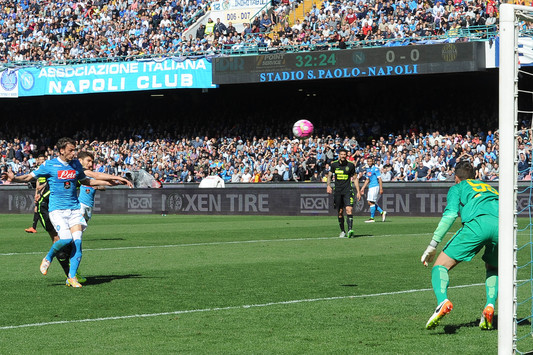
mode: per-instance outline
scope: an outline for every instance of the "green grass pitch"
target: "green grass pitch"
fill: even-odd
[[[23,230],[31,224],[32,215],[0,215],[0,350],[0,354],[61,353],[68,351],[99,354],[105,353],[142,354],[156,353],[208,354],[497,354],[497,331],[481,331],[478,327],[479,317],[485,302],[484,265],[479,255],[471,263],[463,263],[451,272],[449,296],[455,307],[436,330],[428,331],[423,327],[437,304],[430,286],[430,269],[422,266],[420,259],[438,222],[437,218],[411,218],[390,216],[385,223],[364,224],[364,217],[355,217],[356,239],[340,239],[336,217],[308,217],[136,215],[95,215],[84,235],[84,253],[80,270],[89,280],[81,290],[65,287],[65,278],[57,261],[53,262],[47,276],[40,275],[39,264],[51,245],[49,238],[40,225],[37,234],[26,234]]]

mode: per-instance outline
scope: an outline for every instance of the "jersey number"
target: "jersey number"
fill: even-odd
[[[474,191],[478,192],[482,192],[489,191],[497,195],[499,195],[498,191],[489,185],[485,183],[475,183],[470,180],[467,180],[468,184],[471,186]]]

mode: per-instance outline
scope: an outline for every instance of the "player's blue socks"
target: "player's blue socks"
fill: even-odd
[[[448,269],[441,265],[437,265],[432,268],[431,277],[432,285],[435,295],[437,299],[437,304],[439,304],[448,298],[447,295],[447,290],[449,283],[449,278]]]
[[[375,215],[376,210],[376,206],[375,204],[371,206],[370,209],[370,216],[373,220]]]
[[[75,277],[81,261],[82,257],[82,243],[81,239],[75,239],[73,243],[73,246],[70,261],[70,266],[69,277]]]
[[[49,252],[46,256],[46,259],[51,262],[57,253],[64,247],[71,243],[72,239],[61,239],[53,243],[51,248],[50,248]]]
[[[485,283],[486,289],[486,294],[487,302],[485,306],[486,307],[490,304],[495,305],[496,303],[498,292],[498,270],[494,269],[489,269],[486,273],[486,279]]]
[[[381,214],[383,211],[383,209],[376,203],[375,205],[378,212],[379,213]]]

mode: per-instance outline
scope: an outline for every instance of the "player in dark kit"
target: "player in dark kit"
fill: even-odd
[[[35,189],[35,203],[33,223],[31,227],[24,229],[28,233],[37,233],[37,224],[40,219],[40,215],[38,209],[38,205],[39,201],[42,196],[42,192],[47,179],[43,178],[39,178],[34,184],[30,183]],[[44,163],[45,159],[44,155],[40,154],[37,159],[36,162],[37,167]]]
[[[358,181],[353,177],[356,177],[356,169],[354,164],[347,160],[347,151],[342,148],[339,152],[338,160],[333,161],[330,166],[330,170],[327,177],[327,193],[330,194],[334,192],[331,186],[332,176],[335,175],[334,203],[334,207],[338,212],[338,218],[341,231],[339,237],[344,239],[347,235],[350,239],[354,235],[353,228],[353,220],[352,209],[354,201],[354,191],[352,181],[354,181],[359,197],[359,188]],[[344,224],[344,210],[346,210],[348,228],[348,232],[346,235]]]

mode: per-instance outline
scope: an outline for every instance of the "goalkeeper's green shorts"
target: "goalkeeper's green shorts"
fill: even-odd
[[[443,252],[451,258],[458,261],[469,261],[485,247],[485,251],[482,258],[485,262],[493,266],[498,266],[498,218],[493,216],[486,215],[478,217],[474,220],[464,224],[462,228],[455,233],[455,234],[445,246]]]

